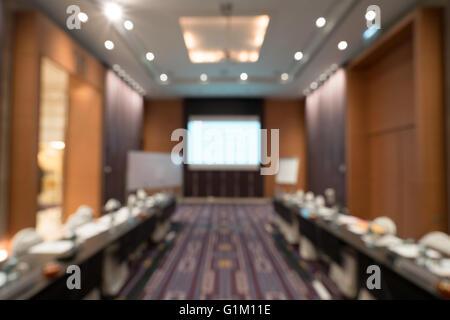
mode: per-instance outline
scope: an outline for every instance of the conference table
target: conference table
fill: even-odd
[[[356,255],[358,263],[358,288],[365,288],[368,276],[367,267],[371,265],[379,265],[381,272],[381,289],[370,290],[370,294],[379,299],[445,299],[437,285],[448,280],[440,277],[428,270],[423,266],[416,263],[415,259],[406,258],[396,254],[385,247],[379,247],[369,246],[362,240],[361,236],[350,231],[346,227],[316,216],[306,216],[301,214],[302,206],[284,201],[279,197],[275,197],[273,201],[274,209],[283,220],[292,225],[297,222],[301,235],[309,239],[315,247],[338,264],[342,264],[342,250],[352,250]]]
[[[95,288],[101,288],[102,283],[104,254],[109,246],[117,244],[118,248],[115,252],[115,256],[118,261],[124,261],[140,245],[149,241],[150,236],[157,226],[167,221],[176,209],[176,200],[174,196],[169,196],[166,200],[144,210],[143,214],[134,219],[118,225],[112,230],[107,230],[87,239],[77,247],[74,255],[63,259],[55,255],[37,254],[27,253],[18,259],[19,265],[24,264],[28,267],[18,275],[17,279],[8,282],[0,288],[0,300],[49,299],[58,299],[71,300],[82,299]],[[70,274],[66,273],[66,268],[71,265],[76,265],[80,267],[81,275],[81,290],[69,290],[66,283]],[[43,272],[44,268],[50,263],[55,263],[61,267],[58,275],[51,277],[46,277]]]

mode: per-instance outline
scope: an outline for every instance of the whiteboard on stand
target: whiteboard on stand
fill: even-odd
[[[132,151],[128,153],[127,174],[127,190],[130,191],[136,190],[140,188],[149,189],[157,189],[166,188],[181,187],[183,179],[183,166],[174,164],[171,159],[171,153]]]
[[[280,158],[279,165],[279,170],[275,180],[276,184],[293,185],[297,184],[298,177],[298,173],[300,162],[299,158],[293,157],[287,158]]]

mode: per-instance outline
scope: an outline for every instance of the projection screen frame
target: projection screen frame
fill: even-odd
[[[261,163],[257,164],[244,165],[212,164],[190,164],[188,161],[187,166],[188,170],[197,171],[258,171],[261,167]],[[190,115],[187,120],[187,127],[190,121],[257,121],[260,125],[260,130],[262,126],[261,120],[259,115]],[[260,154],[261,152],[261,140],[259,140],[259,148]],[[260,155],[259,160],[261,161],[261,153]]]

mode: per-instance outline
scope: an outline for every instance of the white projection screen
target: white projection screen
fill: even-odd
[[[223,116],[197,115],[188,117],[187,160],[188,168],[192,170],[258,170],[260,166],[261,152],[261,136],[260,132],[261,126],[260,120],[258,116]]]

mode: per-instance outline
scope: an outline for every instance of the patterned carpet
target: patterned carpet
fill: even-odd
[[[255,299],[259,300],[286,299],[319,299],[324,298],[339,299],[340,295],[326,275],[326,266],[301,260],[297,253],[297,248],[288,245],[272,225],[275,213],[270,205],[230,205],[207,204],[203,205],[180,205],[172,220],[178,232],[174,240],[169,240],[162,244],[155,250],[148,252],[141,266],[133,278],[124,289],[121,296],[126,298],[153,299]]]

